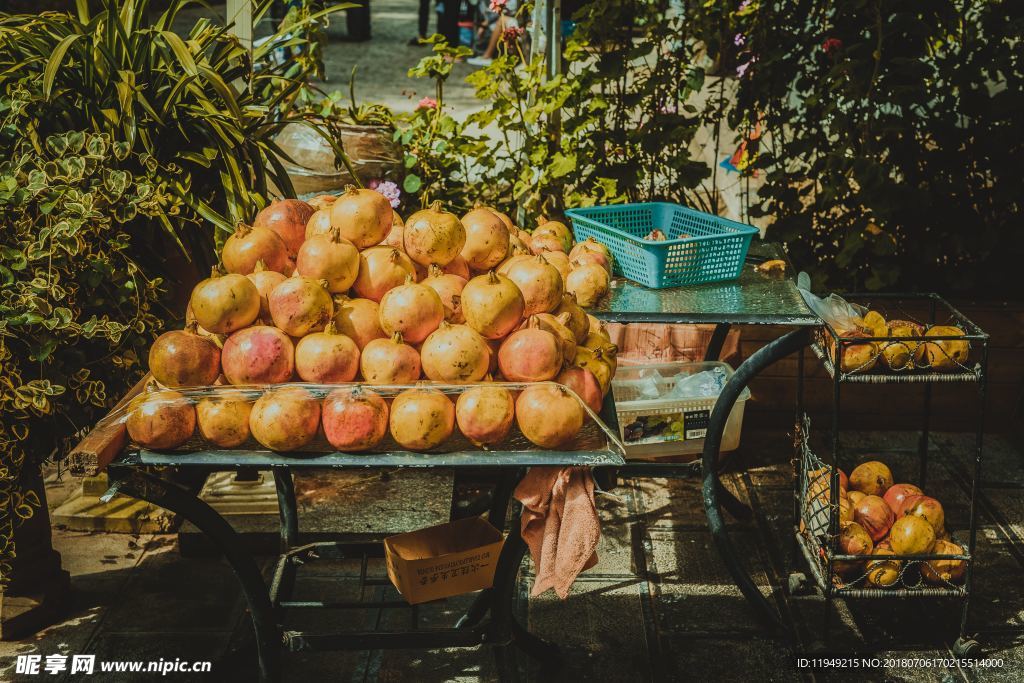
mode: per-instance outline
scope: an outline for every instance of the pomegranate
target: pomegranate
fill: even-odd
[[[578,255],[571,263],[576,267],[587,265],[596,265],[603,269],[610,277],[612,270],[611,263],[606,257],[599,253],[593,252],[585,252]],[[565,261],[568,263],[568,256]]]
[[[582,427],[585,415],[579,400],[562,387],[552,384],[540,384],[527,387],[521,392],[516,400],[515,409],[517,425],[525,437],[540,448],[557,449],[568,445],[575,439]]]
[[[847,496],[853,506],[855,506],[867,495],[859,491],[849,491]]]
[[[841,496],[839,500],[839,517],[840,523],[851,521],[855,521],[855,511],[853,505],[846,496]]]
[[[253,272],[258,261],[262,261],[265,267],[270,270],[283,273],[288,267],[288,251],[281,237],[272,231],[265,228],[248,226],[243,223],[239,223],[233,234],[228,238],[223,247],[221,256],[225,269],[230,273],[248,274]]]
[[[893,485],[893,477],[891,471],[884,463],[877,461],[868,461],[859,465],[851,472],[849,480],[851,488],[869,495],[884,496],[885,492]]]
[[[969,353],[969,342],[965,340],[941,340],[925,342],[921,344],[917,351],[918,362],[929,367],[934,371],[943,371],[956,370],[963,367],[967,360]],[[964,336],[964,331],[958,327],[947,325],[940,325],[929,328],[925,333],[924,337],[945,336]]]
[[[537,327],[553,334],[561,341],[563,362],[567,364],[575,360],[577,349],[575,338],[572,332],[567,326],[569,319],[568,313],[557,316],[547,313],[540,313],[530,317],[523,325],[529,327]]]
[[[520,324],[525,308],[525,302],[519,288],[508,278],[491,271],[487,274],[472,278],[463,289],[461,301],[463,313],[468,325],[487,339],[502,339]]]
[[[913,362],[918,349],[918,342],[908,339],[909,340],[886,343],[882,347],[882,359],[886,366],[893,370],[913,369]],[[924,328],[915,322],[900,320],[891,320],[885,334],[879,336],[905,337],[909,338],[923,336]]]
[[[600,384],[590,370],[573,365],[566,368],[558,375],[555,381],[566,386],[577,394],[589,408],[596,413],[600,412],[603,401],[603,396]]]
[[[897,582],[900,576],[901,562],[897,560],[872,560],[867,563],[866,583],[870,586],[878,588],[888,588]],[[874,548],[872,555],[879,556],[892,555],[894,554],[890,547],[880,544]]]
[[[195,410],[191,404],[180,392],[158,389],[151,383],[144,392],[132,400],[126,423],[126,427],[131,440],[142,447],[157,450],[167,450],[175,448],[186,442],[192,435],[195,428],[196,419]]]
[[[518,232],[510,230],[509,238],[508,259],[516,255],[529,255],[532,253],[529,246],[528,242],[522,238]]]
[[[449,263],[443,267],[443,273],[455,275],[469,281],[471,274],[467,261],[459,254]]]
[[[169,331],[162,334],[155,340],[149,351],[149,368],[154,377],[160,384],[170,387],[213,385],[220,373],[220,348],[212,338],[200,336],[197,332],[197,324],[193,322],[184,330]]]
[[[338,332],[335,323],[331,320],[323,332],[312,333],[300,339],[295,348],[295,370],[302,380],[313,383],[345,383],[354,380],[359,369],[359,349],[352,339]]]
[[[586,308],[595,306],[608,292],[610,287],[610,280],[607,270],[595,264],[581,264],[573,263],[571,271],[565,282],[565,289],[575,295],[579,305]]]
[[[195,407],[199,432],[206,441],[221,448],[235,448],[247,441],[250,435],[249,418],[253,403],[248,400],[243,392],[237,391],[225,392],[221,391],[217,395],[201,399]]]
[[[917,516],[923,518],[931,525],[937,536],[944,530],[944,510],[940,502],[934,498],[924,495],[908,496],[900,507],[899,516]]]
[[[571,271],[571,265],[568,256],[562,252],[556,251],[545,251],[538,255],[558,270],[564,287],[564,283]]]
[[[923,518],[915,515],[908,515],[897,518],[890,529],[889,541],[896,554],[904,555],[925,554],[931,550],[936,540],[935,531],[931,524]]]
[[[372,340],[387,337],[380,328],[379,317],[379,304],[371,299],[336,297],[334,301],[334,322],[338,331],[352,339],[361,351]]]
[[[417,276],[414,264],[406,254],[399,250],[391,247],[377,246],[365,250],[361,252],[358,274],[352,289],[360,297],[379,302],[388,291],[405,283],[407,278]]]
[[[871,537],[872,541],[877,542],[886,536],[895,519],[895,515],[887,504],[881,497],[874,495],[866,495],[856,506],[854,512],[854,519]]]
[[[255,286],[259,295],[260,305],[260,310],[258,320],[266,324],[272,324],[272,319],[269,308],[269,294],[274,288],[286,279],[285,274],[271,270],[267,270],[264,266],[262,261],[257,261],[255,266],[253,272],[247,275],[250,280]]]
[[[548,251],[565,251],[562,240],[553,234],[537,234],[536,232],[530,237],[529,244],[531,253],[538,256]]]
[[[328,441],[334,448],[344,452],[357,452],[369,450],[377,446],[387,433],[389,411],[387,403],[380,395],[361,386],[334,389],[325,397],[322,409],[322,422],[324,433]]]
[[[479,271],[491,270],[506,258],[509,248],[509,230],[505,223],[493,212],[486,208],[478,207],[465,214],[462,218],[466,236],[461,252],[471,269]]]
[[[291,379],[294,367],[294,348],[291,339],[282,331],[272,326],[256,325],[236,332],[228,337],[224,344],[221,359],[224,375],[232,385],[257,385],[282,383]]]
[[[397,333],[390,338],[374,339],[365,345],[360,358],[360,368],[363,379],[371,384],[410,384],[419,379],[421,371],[421,359],[417,350],[403,341],[401,334]]]
[[[559,241],[560,251],[569,252],[573,245],[574,237],[570,228],[563,223],[558,221],[553,221],[542,218],[533,232],[533,237],[553,235]]]
[[[874,342],[842,342],[840,346],[839,364],[841,372],[851,374],[867,372],[874,368],[879,354],[877,346]],[[872,334],[859,329],[839,331],[840,335],[847,338],[868,338]],[[835,363],[836,355],[835,342],[828,334],[826,345],[830,359]]]
[[[959,584],[963,582],[966,574],[966,560],[928,560],[921,563],[921,575],[928,584],[939,586],[947,586],[951,584]],[[936,540],[931,552],[935,554],[952,555],[964,555],[965,551],[962,546],[947,540]]]
[[[391,228],[384,240],[380,244],[380,246],[389,246],[403,251],[405,250],[404,241],[404,224],[400,223],[393,223]]]
[[[331,224],[340,230],[341,236],[353,243],[359,249],[364,249],[380,243],[391,230],[394,212],[388,200],[376,191],[349,186],[331,206]]]
[[[840,530],[838,538],[838,549],[841,554],[854,555],[869,555],[873,549],[873,542],[868,533],[857,522],[842,522],[840,526]],[[836,572],[841,576],[848,578],[858,573],[864,565],[861,561],[850,561],[836,561],[832,564]]]
[[[511,392],[503,387],[495,385],[473,387],[460,394],[456,402],[455,413],[459,429],[470,442],[481,447],[497,443],[505,439],[511,428],[515,414],[515,403]]]
[[[905,499],[911,496],[916,496],[923,495],[923,491],[915,485],[903,483],[893,485],[886,490],[884,495],[884,499],[894,513],[898,514],[902,506]]]
[[[295,386],[286,386],[264,393],[255,403],[250,414],[250,431],[259,443],[270,450],[282,452],[295,451],[309,444],[316,436],[319,428],[321,411],[319,402],[306,390]]]
[[[431,380],[446,383],[475,382],[484,379],[488,371],[490,360],[490,350],[485,341],[478,333],[465,325],[453,325],[442,321],[439,328],[427,337],[420,349],[420,354],[423,374]]]
[[[321,210],[330,207],[337,199],[337,195],[326,194],[322,194],[314,197],[307,202],[315,210]]]
[[[807,476],[812,485],[819,482],[823,489],[827,489],[831,484],[830,480],[832,471],[830,467],[826,466],[824,467],[808,471]],[[849,486],[849,481],[847,475],[841,469],[838,470],[839,482],[839,487],[845,496]]]
[[[510,268],[517,264],[521,263],[527,260],[535,259],[536,257],[530,254],[520,254],[511,256],[503,261],[497,268],[496,271],[498,274],[507,276]]]
[[[445,314],[443,302],[435,290],[423,284],[417,284],[410,277],[405,284],[387,291],[380,302],[380,325],[385,334],[389,336],[399,332],[408,343],[417,344],[426,339],[440,324],[444,319]]]
[[[580,255],[586,253],[596,253],[604,256],[607,262],[611,263],[612,259],[612,255],[608,247],[599,242],[592,236],[578,243],[573,246],[568,255],[570,260],[574,260]]]
[[[551,380],[558,376],[563,364],[563,358],[560,340],[553,334],[538,328],[524,328],[510,334],[500,346],[498,357],[499,366],[503,377],[510,381],[521,382],[537,382]]]
[[[277,327],[292,337],[301,337],[312,332],[323,330],[334,314],[333,301],[325,286],[325,281],[319,281],[296,274],[275,287],[268,298],[268,302],[272,319]]]
[[[310,238],[300,248],[296,261],[296,271],[299,275],[316,280],[327,280],[327,290],[332,293],[345,293],[355,282],[360,265],[359,252],[352,243],[342,237],[336,227],[327,235],[317,235]]]
[[[254,221],[254,226],[268,229],[278,234],[284,243],[290,258],[295,258],[306,236],[306,229],[315,209],[304,201],[294,199],[273,200],[267,207],[258,213]]]
[[[437,390],[418,387],[401,392],[393,401],[390,413],[390,432],[395,441],[406,449],[419,451],[429,450],[440,445],[453,434],[455,419],[455,409],[449,397]]]
[[[462,250],[467,238],[467,230],[457,216],[442,210],[440,201],[436,201],[428,208],[414,213],[406,222],[403,241],[406,252],[413,261],[424,266],[435,264],[443,266],[451,262]]]
[[[190,297],[189,306],[198,325],[213,333],[220,334],[229,334],[254,322],[258,316],[260,307],[259,294],[254,284],[244,275],[232,274],[221,276],[214,270],[211,276],[197,284]]]
[[[575,363],[581,367],[587,368],[594,374],[602,388],[602,393],[606,395],[610,388],[610,383],[614,375],[613,360],[610,360],[611,352],[615,347],[612,345],[606,348],[593,351],[584,347],[577,347],[577,354]]]
[[[590,314],[587,314],[588,324],[589,322],[588,335],[596,335],[604,338],[607,343],[611,343],[610,335],[607,330],[607,325],[602,321]]]
[[[309,239],[315,236],[320,235],[329,234],[332,228],[329,208],[316,210],[311,216],[307,224],[305,232],[305,239]]]
[[[464,278],[452,274],[444,273],[437,265],[431,265],[428,277],[422,280],[421,284],[428,286],[438,294],[444,307],[444,318],[447,322],[455,324],[464,322],[461,306],[461,293],[467,282]]]
[[[482,205],[477,207],[489,211],[499,218],[510,234],[518,230],[515,226],[511,218],[505,213],[491,206]]]
[[[586,313],[577,305],[574,295],[565,292],[559,305],[554,311],[555,316],[560,316],[567,313],[569,316],[566,326],[572,331],[577,343],[582,345],[590,333],[590,323]],[[606,343],[610,343],[610,338],[606,335]]]
[[[563,285],[561,276],[556,268],[549,263],[541,256],[521,260],[508,268],[507,276],[519,289],[523,296],[525,304],[524,316],[528,316],[538,313],[543,313],[555,310],[562,303]]]

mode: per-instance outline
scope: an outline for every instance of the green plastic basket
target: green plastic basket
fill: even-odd
[[[567,210],[577,241],[592,237],[608,247],[613,254],[615,272],[647,287],[662,288],[700,284],[737,278],[740,274],[753,236],[759,233],[757,228],[668,202],[652,202],[571,209]],[[655,229],[661,230],[668,239],[664,241],[643,239]]]

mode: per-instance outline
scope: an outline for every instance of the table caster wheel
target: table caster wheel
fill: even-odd
[[[808,580],[805,574],[799,572],[795,572],[788,575],[787,586],[789,595],[796,596],[806,595],[811,592]]]
[[[959,658],[971,659],[979,657],[981,653],[981,646],[979,642],[971,638],[966,638],[962,637],[957,639],[953,645],[952,650],[953,654]]]

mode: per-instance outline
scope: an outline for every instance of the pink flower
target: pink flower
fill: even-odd
[[[746,37],[741,33],[737,33],[734,37],[733,41],[735,46],[743,46],[746,42]]]
[[[511,44],[517,41],[526,31],[520,27],[510,27],[505,29],[502,36],[502,40],[507,44]]]
[[[498,13],[502,11],[505,7],[507,3],[507,0],[491,0],[489,7],[490,11]]]
[[[830,56],[835,52],[843,48],[843,41],[837,38],[831,37],[823,42],[821,47],[826,54]]]
[[[740,11],[746,10],[751,4],[751,0],[743,0],[739,6],[738,9]]]
[[[738,78],[743,78],[750,67],[757,61],[757,57],[753,56],[745,63],[741,64],[737,67],[736,72]]]
[[[416,109],[437,109],[437,101],[433,98],[428,96],[424,96],[418,103]]]
[[[369,184],[369,188],[378,192],[388,199],[393,209],[398,207],[400,203],[401,192],[397,184],[391,181],[383,180],[372,180]]]

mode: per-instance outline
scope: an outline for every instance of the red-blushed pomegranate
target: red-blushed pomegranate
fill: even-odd
[[[389,412],[387,402],[378,394],[361,386],[334,389],[325,397],[322,409],[322,424],[325,436],[332,446],[342,452],[359,452],[369,450],[377,446],[387,433]]]
[[[373,339],[363,348],[360,358],[360,370],[364,381],[373,384],[410,384],[420,379],[421,369],[421,359],[418,351],[403,341],[401,334],[396,333],[392,338]]]
[[[287,386],[265,392],[255,403],[250,414],[250,430],[254,438],[265,447],[273,451],[286,452],[299,450],[313,441],[319,429],[321,409],[319,401],[304,388],[293,386]]]
[[[585,414],[580,402],[563,388],[552,384],[539,384],[525,388],[516,399],[515,409],[517,425],[526,438],[541,448],[554,449],[569,445],[576,437],[583,425]]]
[[[854,512],[854,520],[867,531],[873,541],[877,542],[886,536],[895,519],[895,515],[884,500],[880,497],[875,495],[866,495],[856,506]]]
[[[382,330],[389,336],[399,332],[408,343],[417,344],[426,339],[443,322],[445,313],[442,300],[436,291],[428,286],[416,283],[410,278],[407,283],[388,291],[380,301],[380,321]]]
[[[266,269],[283,273],[287,270],[289,255],[285,244],[279,235],[267,228],[255,227],[240,223],[224,244],[221,255],[223,265],[228,272],[246,275],[254,271],[257,263],[262,261]]]
[[[838,539],[838,548],[841,554],[856,555],[867,555],[872,553],[873,543],[868,533],[857,522],[846,522],[840,524],[840,531]],[[841,576],[849,578],[859,573],[863,567],[863,561],[836,561],[832,564],[836,572]]]
[[[921,563],[921,575],[927,583],[936,586],[947,586],[951,584],[955,585],[963,582],[966,574],[966,560],[929,560]],[[947,540],[936,540],[931,552],[935,554],[950,555],[965,555],[964,547]]]
[[[301,337],[312,332],[323,330],[334,315],[333,301],[322,280],[318,281],[295,274],[273,289],[268,299],[271,316],[275,325],[290,336]]]
[[[388,291],[404,284],[409,277],[416,278],[416,270],[413,263],[405,253],[392,247],[378,246],[361,251],[358,275],[353,285],[353,291],[360,297],[379,302]]]
[[[558,307],[553,312],[557,317],[567,313],[569,317],[566,326],[572,331],[577,343],[582,345],[590,333],[590,323],[586,313],[576,302],[575,297],[570,293],[564,293],[561,301]],[[610,337],[606,339],[606,343],[610,343]]]
[[[458,217],[449,212],[442,210],[440,202],[435,201],[430,207],[412,214],[406,222],[404,230],[403,240],[405,251],[414,262],[424,266],[435,264],[442,266],[447,265],[460,253],[466,241],[466,229]]]
[[[505,213],[492,206],[481,205],[475,208],[481,208],[489,211],[499,218],[511,235],[518,230],[515,226],[511,218]]]
[[[853,490],[857,490],[869,495],[884,496],[889,487],[893,486],[893,477],[891,471],[884,463],[877,461],[869,461],[860,464],[850,474],[850,485]]]
[[[314,210],[321,210],[330,207],[337,199],[337,195],[327,194],[321,194],[314,197],[307,202]]]
[[[490,360],[490,350],[485,340],[476,332],[465,325],[452,325],[446,322],[441,322],[439,328],[427,337],[420,349],[420,355],[423,374],[430,380],[448,383],[475,382],[484,379],[488,372]]]
[[[568,364],[574,362],[577,352],[577,347],[573,333],[567,326],[569,319],[569,313],[558,316],[548,313],[540,313],[532,316],[524,323],[524,327],[535,327],[549,332],[555,335],[561,343],[563,363]]]
[[[493,269],[506,258],[509,248],[509,230],[505,223],[492,211],[482,206],[469,211],[462,218],[466,236],[464,245],[461,250],[461,254],[465,259],[472,270],[483,271]]]
[[[458,276],[468,281],[471,277],[471,273],[467,262],[461,255],[457,255],[454,259],[442,268],[444,273]]]
[[[534,234],[530,236],[529,245],[531,253],[538,256],[547,251],[565,251],[562,242],[556,235],[550,234]]]
[[[342,297],[334,298],[335,309],[334,322],[338,331],[352,339],[361,351],[371,340],[387,338],[380,327],[379,318],[379,304],[375,301],[367,299]]]
[[[898,514],[902,507],[904,500],[909,497],[923,495],[923,491],[918,487],[912,484],[903,483],[899,483],[893,485],[886,490],[884,495],[884,499],[894,514]]]
[[[606,269],[594,264],[578,264],[574,262],[570,274],[566,279],[565,286],[566,291],[574,294],[579,305],[585,308],[593,307],[608,293],[610,286],[610,278]]]
[[[266,269],[261,261],[257,261],[253,272],[247,275],[249,279],[255,286],[259,295],[260,303],[260,311],[258,320],[266,324],[272,324],[272,319],[269,308],[269,294],[278,285],[286,279],[285,274],[275,271]]]
[[[607,272],[610,277],[612,270],[611,261],[601,254],[596,252],[585,252],[580,254],[571,262],[576,267],[587,265],[597,265]]]
[[[525,302],[522,294],[516,284],[506,277],[492,272],[472,278],[463,289],[461,302],[463,314],[468,325],[487,339],[500,339],[506,336],[520,324],[525,310]]]
[[[455,407],[448,396],[437,390],[417,387],[402,392],[395,397],[392,403],[389,422],[391,436],[400,445],[408,450],[421,451],[433,449],[445,442],[453,433],[455,421]]]
[[[305,239],[309,239],[317,235],[329,234],[332,228],[330,216],[330,208],[316,210],[312,215],[307,224],[305,232]]]
[[[198,325],[214,334],[229,334],[251,324],[257,319],[260,309],[260,297],[255,285],[244,275],[236,274],[218,275],[215,271],[210,277],[197,284],[191,294],[189,306]]]
[[[355,282],[360,265],[359,252],[352,243],[342,237],[338,229],[332,229],[328,235],[316,235],[306,240],[299,251],[296,260],[296,272],[301,276],[317,280],[326,280],[329,293],[345,293]]]
[[[899,516],[918,516],[926,520],[933,528],[937,536],[945,530],[944,517],[944,510],[941,504],[937,499],[923,495],[915,495],[905,499],[899,512]]]
[[[571,265],[568,256],[562,252],[558,251],[543,251],[539,256],[558,270],[562,280],[564,289],[564,283],[568,277],[571,271]]]
[[[163,333],[154,342],[149,351],[149,368],[155,379],[161,384],[168,387],[180,387],[213,385],[220,373],[220,348],[212,338],[197,335],[197,324],[193,323],[184,330],[176,330]]]
[[[194,407],[181,393],[169,390],[158,390],[152,383],[144,392],[132,400],[126,422],[126,427],[131,440],[140,446],[155,450],[167,450],[175,448],[187,441],[194,432],[196,419]]]
[[[557,269],[540,256],[513,263],[508,269],[507,276],[519,289],[523,296],[525,305],[524,316],[553,311],[562,303],[563,285],[561,276]]]
[[[526,328],[514,332],[507,337],[501,345],[498,356],[499,367],[503,377],[510,381],[521,382],[537,382],[551,380],[557,377],[563,366],[562,344],[554,334],[538,328]]]
[[[602,244],[592,237],[588,237],[587,239],[580,242],[573,246],[568,255],[570,260],[574,260],[580,255],[586,253],[596,253],[602,255],[610,264],[612,259],[612,255],[608,247]]]
[[[335,323],[331,320],[323,332],[312,333],[300,339],[295,348],[295,369],[300,378],[306,382],[328,384],[350,382],[354,380],[359,370],[360,351],[355,342],[347,336],[338,332]]]
[[[287,334],[272,326],[256,325],[233,333],[224,343],[221,358],[223,372],[229,383],[236,385],[257,385],[282,383],[291,379],[294,367],[294,346]]]
[[[602,393],[606,395],[610,388],[610,383],[614,375],[615,371],[612,364],[606,356],[605,349],[590,350],[585,347],[577,347],[576,364],[591,371],[597,379],[602,389]],[[608,348],[614,348],[613,344],[612,346]]]
[[[923,518],[915,515],[910,515],[897,518],[890,529],[889,542],[895,554],[904,555],[924,554],[930,552],[936,540],[935,531],[929,522]]]
[[[457,423],[460,431],[469,441],[479,447],[495,444],[506,438],[514,421],[515,413],[515,403],[511,392],[501,385],[472,387],[460,394],[456,402],[455,410]]]
[[[404,251],[404,223],[393,223],[392,227],[385,238],[380,244],[380,246],[389,246]]]
[[[249,418],[253,403],[240,391],[220,391],[215,395],[201,399],[195,406],[199,433],[208,442],[221,448],[234,448],[246,442],[250,435]]]
[[[284,199],[273,201],[266,207],[258,213],[254,221],[254,226],[268,229],[278,234],[284,242],[290,258],[294,259],[306,236],[306,228],[315,210],[312,206],[303,201],[295,199]]]
[[[555,381],[566,386],[577,394],[591,410],[596,413],[600,412],[603,401],[603,394],[599,383],[593,373],[587,369],[572,365],[562,370]]]
[[[534,259],[537,257],[530,254],[518,254],[509,257],[500,264],[495,270],[499,275],[503,275],[507,277],[510,268],[517,264],[521,263],[526,260]]]
[[[340,230],[342,236],[351,242],[359,249],[364,249],[380,243],[390,231],[393,223],[394,212],[387,198],[373,190],[361,189],[351,186],[331,205],[331,225]]]
[[[866,585],[877,588],[888,588],[897,582],[900,576],[901,562],[897,560],[889,560],[884,559],[868,561],[866,565]],[[872,555],[878,556],[893,555],[891,548],[886,545],[879,544],[872,550]]]
[[[574,237],[571,229],[562,222],[547,220],[542,218],[533,232],[533,237],[544,236],[553,236],[557,238],[559,242],[559,250],[568,253],[573,245]]]
[[[437,265],[430,265],[428,277],[422,280],[421,284],[428,286],[436,292],[441,299],[444,309],[445,321],[454,324],[464,323],[464,318],[461,306],[461,294],[467,280],[459,276],[443,272]]]

